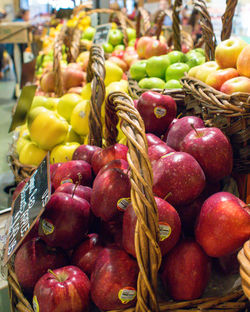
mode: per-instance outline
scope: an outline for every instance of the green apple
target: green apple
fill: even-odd
[[[188,59],[186,63],[189,67],[190,68],[194,67],[195,66],[200,65],[204,63],[205,63],[205,56],[202,55],[198,52],[194,52],[196,53],[189,54],[187,57]]]
[[[146,72],[149,77],[157,77],[163,79],[165,78],[165,73],[167,68],[170,64],[169,58],[168,57],[160,56],[153,56],[147,60],[146,68]]]
[[[57,110],[59,114],[63,117],[69,122],[71,117],[72,112],[74,108],[78,103],[82,101],[82,97],[80,95],[73,93],[70,93],[63,95],[60,99],[57,105]]]
[[[184,76],[184,73],[189,71],[189,66],[187,64],[179,62],[180,63],[176,63],[169,65],[166,71],[165,78],[166,81],[173,79],[174,79],[178,80]]]
[[[175,50],[170,52],[167,55],[171,64],[178,63],[178,62],[185,63],[186,61],[186,56],[183,52]]]
[[[118,44],[120,45],[116,45],[114,48],[114,51],[121,50],[125,51],[123,50],[125,50],[125,46],[122,44]]]
[[[108,43],[103,43],[102,46],[104,50],[105,53],[112,53],[113,51],[113,47],[110,43],[106,42]]]
[[[58,101],[58,99],[54,98],[50,98],[43,96],[35,96],[32,102],[30,110],[36,107],[37,107],[41,106],[46,108],[50,110],[56,110],[57,105]]]
[[[130,46],[134,47],[135,45],[136,39],[133,39],[128,42],[128,46]]]
[[[154,77],[150,77],[152,78],[145,78],[141,80],[140,79],[139,86],[140,88],[145,89],[164,89],[165,87],[165,83],[162,79]]]
[[[121,44],[123,39],[123,35],[121,30],[117,29],[111,29],[109,32],[109,43],[113,45],[114,46]]]
[[[130,72],[131,78],[137,81],[139,81],[147,76],[146,71],[146,67],[147,61],[145,60],[140,60],[142,61],[138,61],[132,64],[130,68]]]
[[[131,41],[132,39],[136,39],[136,30],[132,28],[127,28],[126,30],[128,38],[128,41]]]
[[[182,86],[179,80],[174,79],[170,79],[172,80],[167,81],[165,85],[165,88],[168,89],[178,89],[182,88]]]
[[[90,26],[86,28],[81,38],[84,39],[90,40],[92,41],[94,36],[96,32],[96,29],[93,27]]]
[[[193,50],[197,52],[198,52],[204,56],[205,56],[205,50],[201,48],[197,48]]]

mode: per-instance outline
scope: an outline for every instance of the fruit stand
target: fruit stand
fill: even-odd
[[[89,51],[81,52],[81,39],[88,26],[81,30],[77,27],[82,19],[97,10],[86,11],[76,20],[73,16],[74,27],[61,27],[55,36],[52,64],[40,65],[41,71],[37,70],[36,93],[26,113],[27,124],[15,128],[15,138],[9,157],[12,170],[19,184],[13,196],[12,217],[17,213],[16,206],[33,208],[36,191],[35,178],[41,170],[41,165],[47,163],[48,180],[46,198],[42,198],[41,211],[30,217],[28,230],[22,233],[23,222],[20,216],[20,228],[16,229],[17,223],[12,220],[5,249],[5,259],[12,311],[25,312],[70,311],[74,312],[101,311],[153,312],[162,311],[249,311],[250,213],[246,193],[240,197],[235,180],[239,174],[249,175],[249,107],[250,91],[226,93],[207,84],[204,74],[209,63],[208,75],[218,70],[220,44],[216,47],[211,22],[204,1],[196,1],[195,6],[200,11],[205,49],[189,47],[190,51],[183,54],[177,11],[183,2],[176,0],[174,7],[173,23],[174,35],[172,48],[160,40],[162,22],[166,11],[156,17],[157,27],[149,27],[149,17],[143,9],[139,9],[135,40],[137,47],[131,51],[122,13],[115,12],[120,19],[123,37],[106,39],[124,46],[125,52],[120,54],[114,50],[110,58],[102,44],[91,44]],[[233,17],[232,1],[227,1],[222,40],[230,38],[230,31],[225,31]],[[249,46],[243,42],[236,59],[243,53],[243,62],[250,62]],[[22,232],[19,242],[10,250],[11,234]],[[223,78],[220,87],[235,77],[236,65],[235,60],[233,74]],[[238,71],[250,82],[250,75],[244,67]],[[160,47],[152,53],[152,41]],[[102,10],[101,13],[115,13],[110,10]],[[82,8],[73,12],[77,17]],[[171,79],[177,81],[169,88]],[[231,66],[220,66],[222,71]]]

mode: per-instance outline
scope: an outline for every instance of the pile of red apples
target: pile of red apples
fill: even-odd
[[[54,311],[81,312],[88,311],[93,303],[102,311],[124,309],[135,305],[136,301],[137,278],[139,270],[136,258],[134,238],[137,218],[130,199],[131,184],[130,180],[131,170],[127,161],[128,149],[126,145],[116,144],[104,149],[88,145],[82,145],[77,148],[71,161],[51,165],[52,194],[44,212],[17,252],[15,258],[15,273],[26,297],[33,301],[35,311],[50,312]],[[169,96],[149,91],[143,93],[135,105],[143,118],[145,125],[149,159],[152,165],[153,177],[153,191],[158,210],[160,239],[159,244],[163,259],[159,274],[164,286],[166,297],[176,300],[192,300],[202,296],[211,278],[211,267],[216,259],[224,273],[233,269],[225,264],[225,259],[234,259],[236,253],[250,235],[250,210],[244,202],[232,194],[221,190],[223,179],[231,174],[233,163],[232,149],[229,141],[219,128],[207,128],[200,118],[192,116],[176,118],[176,102]],[[24,180],[16,191],[16,195],[24,184]]]

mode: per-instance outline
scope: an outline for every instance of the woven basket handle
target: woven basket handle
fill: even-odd
[[[150,18],[149,14],[148,13],[143,7],[139,7],[138,9],[138,13],[136,19],[136,38],[138,38],[142,35],[146,35],[149,31],[151,27]],[[141,33],[141,22],[142,24],[143,31]]]
[[[105,98],[105,87],[104,83],[105,75],[105,63],[104,52],[101,46],[96,45],[92,45],[90,52],[90,56],[87,71],[87,82],[91,82],[91,98],[90,102],[89,125],[89,144],[101,147],[102,145],[102,132],[101,111],[101,107],[103,102]]]
[[[204,40],[205,44],[205,49],[206,59],[209,60],[214,60],[215,54],[216,40],[212,24],[210,15],[209,15],[205,0],[195,0],[195,6],[193,7],[199,11],[200,15],[200,23],[202,30]]]
[[[232,28],[232,22],[236,6],[237,6],[238,0],[227,0],[226,3],[226,8],[225,12],[222,17],[222,26],[221,39],[222,41],[227,39],[230,37]]]
[[[57,36],[55,37],[54,48],[53,68],[55,83],[55,95],[59,97],[63,95],[64,92],[63,87],[62,75],[61,64],[60,62],[62,58],[62,47],[64,40],[64,31],[61,30]]]
[[[108,145],[113,145],[116,141],[117,131],[116,127],[119,117],[122,121],[121,128],[128,140],[128,147],[129,149],[127,157],[129,165],[131,169],[131,198],[132,204],[138,219],[135,232],[135,246],[138,265],[140,270],[137,283],[137,303],[135,311],[142,312],[151,311],[158,312],[159,308],[157,302],[157,274],[161,261],[161,253],[157,242],[159,241],[158,216],[157,209],[152,190],[153,176],[150,162],[148,158],[147,150],[148,148],[144,124],[139,112],[135,108],[132,100],[127,94],[120,92],[113,92],[107,98],[105,103],[106,107],[105,115],[106,131],[105,137]]]
[[[182,0],[175,0],[173,7],[173,11],[172,18],[173,22],[172,26],[173,30],[173,37],[174,49],[177,50],[181,51],[181,37],[180,24],[180,20],[179,15],[182,4]]]
[[[82,31],[78,28],[76,26],[73,30],[72,40],[71,40],[68,52],[69,62],[76,62],[76,60],[79,54],[80,48],[80,43]]]
[[[158,40],[159,40],[161,33],[164,20],[164,19],[166,15],[170,16],[170,18],[172,18],[170,12],[170,10],[163,10],[159,11],[155,18],[155,25],[157,26],[156,29],[155,34]]]

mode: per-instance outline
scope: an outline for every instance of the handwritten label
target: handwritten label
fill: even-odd
[[[112,26],[111,24],[105,24],[96,27],[96,32],[93,41],[94,44],[101,44],[106,43],[108,42],[109,32]]]
[[[49,152],[32,175],[19,194],[15,200],[12,204],[11,215],[11,223],[9,228],[7,240],[5,248],[5,253],[4,262],[7,263],[10,259],[14,252],[15,252],[34,225],[45,209],[45,207],[49,200],[51,195],[50,171],[49,164]]]

